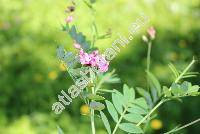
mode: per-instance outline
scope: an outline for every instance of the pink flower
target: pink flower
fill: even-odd
[[[65,21],[67,22],[65,23],[69,23],[73,21],[73,17],[72,16],[68,16]]]
[[[97,64],[99,60],[99,56],[95,56],[91,57],[90,65],[93,67],[97,66]]]
[[[99,50],[96,50],[92,52],[92,56],[97,56],[99,52],[97,51]]]
[[[80,44],[76,43],[74,43],[74,48],[78,49],[82,49],[81,48]]]
[[[91,58],[90,65],[94,67],[95,66],[97,66],[97,62],[99,61],[99,57],[97,49],[96,51],[93,51],[90,55]]]
[[[150,27],[147,31],[151,39],[154,39],[155,37],[156,32],[154,28],[155,27]]]
[[[105,59],[105,58],[101,56],[97,64],[100,72],[106,72],[108,69],[109,64]]]
[[[99,71],[102,72],[106,72],[108,69],[109,63],[105,60],[104,56],[100,55],[99,56],[99,52],[97,50],[92,52],[92,53],[89,54],[84,52],[83,49],[80,49],[79,55],[80,61],[82,65],[88,65],[94,67],[98,67]]]
[[[82,49],[81,49],[79,53],[80,61],[82,65],[89,65],[90,63],[91,58],[89,54],[84,52]]]

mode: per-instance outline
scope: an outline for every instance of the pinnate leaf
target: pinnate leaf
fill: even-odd
[[[109,101],[107,100],[105,101],[107,106],[108,111],[112,117],[114,121],[116,121],[117,123],[118,119],[118,115],[116,110],[112,103]]]
[[[112,101],[117,111],[121,114],[123,111],[123,101],[121,101],[119,100],[123,99],[123,95],[119,92],[117,90],[113,90],[116,92],[112,93]]]
[[[151,100],[151,95],[148,93],[150,92],[148,92],[142,88],[138,87],[136,89],[139,94],[145,98],[149,106],[152,107],[153,105],[152,98]]]
[[[128,109],[127,111],[131,113],[135,113],[139,114],[144,115],[148,113],[148,111],[139,106],[133,105],[129,108]]]
[[[63,130],[58,126],[57,125],[58,133],[59,134],[64,134]]]
[[[125,83],[123,86],[123,90],[124,96],[125,100],[124,98],[126,104],[127,104],[132,101],[134,100],[135,96],[135,92],[133,88],[130,89]]]
[[[148,109],[148,106],[145,99],[142,97],[135,99],[133,103],[145,109]]]
[[[129,133],[143,133],[143,130],[139,127],[138,127],[135,125],[131,123],[121,123],[119,126],[119,128]]]
[[[107,118],[103,112],[101,110],[100,112],[101,118],[108,133],[109,134],[111,134],[111,130],[110,125]]]
[[[126,120],[131,122],[136,123],[140,122],[142,119],[144,117],[139,114],[135,113],[128,113],[130,114],[126,114],[124,117],[125,120],[126,118]]]
[[[93,101],[91,102],[90,103],[90,108],[94,109],[95,110],[99,110],[99,111],[104,109],[105,107],[105,105],[99,102]]]
[[[158,94],[159,97],[161,94],[161,86],[158,80],[152,73],[147,71],[148,78],[150,79],[150,84],[151,88],[155,88],[157,90]]]

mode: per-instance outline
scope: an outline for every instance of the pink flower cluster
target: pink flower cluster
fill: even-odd
[[[93,52],[89,54],[83,51],[83,49],[80,49],[79,55],[80,61],[82,65],[88,65],[93,67],[97,67],[98,68],[100,72],[106,72],[108,70],[109,62],[106,61],[105,57],[99,54],[98,50],[94,51]]]

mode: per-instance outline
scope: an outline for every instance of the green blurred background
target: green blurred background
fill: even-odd
[[[73,50],[72,45],[72,41],[66,33],[61,31],[61,27],[67,15],[64,11],[71,3],[67,0],[61,0],[57,1],[51,0],[0,0],[0,134],[53,134],[57,133],[57,124],[61,127],[66,134],[90,134],[90,122],[88,116],[82,116],[80,109],[84,110],[83,103],[80,99],[73,100],[73,103],[60,115],[55,115],[51,110],[52,104],[57,100],[57,96],[63,88],[65,91],[72,83],[70,77],[60,64],[56,56],[56,46],[62,44],[69,50]],[[140,31],[130,44],[125,48],[121,49],[120,53],[111,63],[111,68],[116,68],[117,75],[121,78],[122,83],[109,86],[107,88],[116,88],[120,90],[121,84],[126,83],[132,86],[145,86],[145,82],[146,54],[147,48],[146,44],[142,41],[141,36],[146,33],[146,29],[153,25],[157,31],[156,38],[153,42],[151,71],[158,77],[163,85],[169,86],[173,79],[167,64],[171,62],[175,64],[177,68],[182,69],[191,61],[193,56],[200,60],[200,0],[98,0],[94,5],[96,10],[95,17],[96,23],[99,31],[103,34],[110,28],[112,31],[112,38],[97,42],[96,46],[103,50],[111,45],[111,44],[117,37],[117,33],[124,35],[128,35],[128,27],[138,18],[140,13],[144,13],[150,20],[147,25],[140,29]],[[155,124],[151,123],[147,133],[159,134],[167,131],[180,124],[185,124],[200,117],[200,97],[189,97],[182,100],[184,102],[172,101],[167,103],[160,107],[156,118],[161,127],[156,129]],[[93,17],[88,8],[81,0],[77,0],[73,23],[77,25],[79,30],[86,34],[89,40],[91,38],[91,26]],[[199,134],[200,130],[200,125],[199,123],[178,132],[182,134]],[[106,132],[101,121],[97,118],[97,134],[105,134]],[[200,76],[190,79],[194,84],[200,84]],[[200,66],[199,61],[193,68],[194,71],[199,71]]]

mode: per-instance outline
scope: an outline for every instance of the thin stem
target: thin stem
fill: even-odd
[[[168,132],[164,133],[165,134],[169,134],[180,130],[194,124],[200,121],[200,118],[198,118],[198,119],[187,124],[181,127],[177,128],[174,130],[172,130]]]
[[[151,49],[152,43],[150,41],[148,44],[147,58],[147,71],[148,73],[150,69],[150,65],[151,53]],[[147,74],[147,89],[149,89],[149,79]]]
[[[91,122],[92,134],[95,134],[95,128],[94,115],[94,109],[91,109],[91,110],[90,114],[91,112],[90,119],[91,117]],[[92,93],[94,93],[94,88],[92,86]]]
[[[135,126],[139,126],[149,117],[150,117],[151,114],[165,101],[163,100],[161,100],[148,114]]]
[[[94,109],[92,109],[90,110],[91,116],[90,114],[91,124],[92,134],[93,134],[97,133],[95,132],[95,128],[94,115]],[[93,79],[91,73],[91,69],[90,71],[91,83],[93,83]],[[93,86],[92,89],[92,94],[95,94],[95,91]]]
[[[150,69],[150,60],[151,56],[150,58],[151,54],[151,49],[152,43],[150,41],[148,44],[147,58],[147,71],[151,70]]]
[[[94,109],[91,109],[91,113],[90,117],[91,121],[92,133],[93,134],[95,134],[95,130],[94,117]],[[92,87],[92,93],[94,93],[94,87]]]
[[[194,58],[191,62],[184,70],[175,81],[176,84],[183,76],[191,67],[195,62]]]
[[[103,80],[100,80],[100,81],[95,88],[95,92],[96,94],[103,83]]]
[[[125,108],[118,121],[112,133],[113,134],[115,134],[119,126],[119,125],[121,122],[127,110],[127,108]]]

